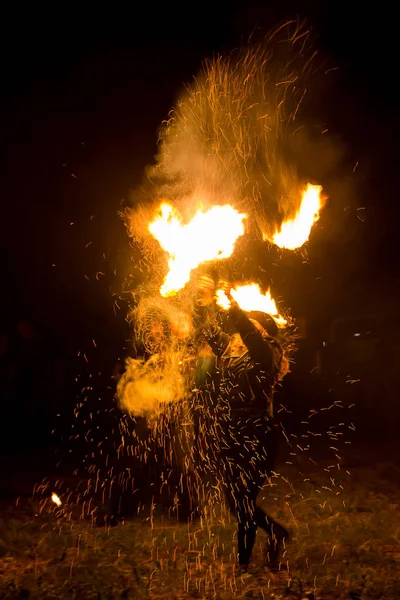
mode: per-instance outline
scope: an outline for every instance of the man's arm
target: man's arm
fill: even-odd
[[[209,276],[202,276],[199,280],[198,284],[197,311],[200,324],[199,328],[215,355],[219,357],[225,352],[232,338],[222,330],[217,324],[215,320],[215,301],[214,297],[215,285],[214,281]]]
[[[215,323],[206,322],[206,323],[202,325],[202,330],[205,337],[213,352],[216,356],[221,357],[227,349],[229,344],[232,338],[226,333]]]

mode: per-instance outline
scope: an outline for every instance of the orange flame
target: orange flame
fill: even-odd
[[[160,214],[149,226],[149,231],[159,242],[161,246],[169,255],[168,263],[169,271],[160,290],[161,295],[165,297],[174,295],[189,281],[192,270],[205,262],[227,258],[232,254],[237,239],[244,234],[244,220],[247,216],[240,213],[230,205],[215,206],[204,212],[199,209],[190,222],[182,225],[181,215],[170,204],[164,203],[160,207]]]
[[[307,184],[307,185],[302,195],[302,199],[300,207],[294,219],[290,219],[282,223],[280,230],[275,232],[271,241],[279,247],[293,250],[301,247],[308,239],[313,225],[319,218],[319,213],[324,205],[324,200],[321,195],[322,187],[318,185]]]
[[[61,506],[62,503],[58,495],[54,492],[53,493],[51,497],[52,501],[58,506]]]
[[[258,284],[253,283],[247,285],[237,286],[231,289],[230,293],[241,309],[247,312],[258,311],[270,314],[274,319],[278,326],[284,326],[287,322],[279,313],[275,301],[272,297],[269,288],[265,294],[262,293]],[[230,305],[230,302],[223,290],[216,290],[217,304],[224,309],[228,309]]]

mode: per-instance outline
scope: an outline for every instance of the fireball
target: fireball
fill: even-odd
[[[244,234],[244,220],[247,216],[240,213],[230,205],[215,206],[204,212],[200,209],[188,223],[183,224],[181,216],[175,208],[167,203],[163,203],[160,207],[160,213],[149,226],[150,233],[157,239],[161,246],[169,255],[168,262],[169,270],[160,291],[162,297],[173,296],[190,280],[191,272],[200,265],[206,262],[228,258],[233,252],[237,239]]]
[[[318,185],[307,184],[303,193],[300,207],[294,218],[284,221],[281,226],[274,234],[271,241],[279,247],[293,250],[301,247],[308,239],[314,224],[320,217],[320,211],[324,205],[324,200],[321,195],[322,187]]]
[[[256,311],[267,313],[273,317],[278,326],[285,326],[287,322],[279,313],[276,303],[271,294],[269,288],[265,294],[262,293],[258,284],[254,283],[251,284],[235,286],[230,292],[233,298],[237,303],[241,309],[247,312]],[[228,309],[230,305],[230,302],[223,290],[217,290],[217,304],[224,309]]]

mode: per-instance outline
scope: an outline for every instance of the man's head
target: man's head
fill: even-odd
[[[141,343],[148,354],[155,354],[167,352],[176,344],[188,343],[193,332],[193,325],[191,316],[189,312],[184,310],[172,300],[163,298],[159,295],[148,297],[142,296],[131,314],[132,323],[133,323],[137,340]]]
[[[263,336],[269,336],[274,338],[278,338],[278,328],[276,323],[272,316],[264,313],[254,311],[249,315],[252,322],[257,328]],[[277,362],[279,366],[279,371],[277,375],[277,380],[281,381],[290,370],[289,360],[278,341],[276,341],[277,346],[275,345],[276,350],[278,347]],[[251,318],[256,314],[257,318]]]
[[[247,314],[250,319],[262,333],[265,332],[270,336],[274,338],[278,336],[278,327],[273,317],[266,313],[259,311],[252,311]]]
[[[147,327],[142,336],[142,340],[147,350],[153,353],[160,353],[165,347],[169,345],[169,325],[168,320],[157,315],[155,315],[153,319],[148,323]]]

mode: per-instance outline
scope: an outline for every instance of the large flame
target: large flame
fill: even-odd
[[[324,205],[324,200],[321,195],[322,187],[318,185],[307,184],[307,185],[302,195],[302,199],[300,207],[294,219],[290,219],[282,223],[280,230],[275,232],[271,241],[279,247],[293,250],[301,247],[308,239],[313,225],[319,218],[319,213]]]
[[[198,211],[189,223],[183,225],[180,214],[170,204],[164,203],[160,206],[160,214],[149,226],[149,231],[159,242],[162,247],[169,255],[168,263],[169,271],[160,290],[161,295],[165,297],[175,295],[190,279],[191,271],[203,263],[214,260],[228,258],[232,253],[237,239],[244,234],[244,220],[247,216],[240,213],[230,205],[215,206],[204,212]]]
[[[247,312],[258,311],[266,313],[273,316],[278,326],[284,326],[287,322],[279,313],[275,301],[272,297],[269,288],[265,294],[262,293],[258,284],[253,283],[251,284],[235,286],[231,289],[230,293],[241,309]],[[216,295],[216,299],[217,303],[221,308],[228,309],[230,305],[230,302],[223,290],[217,290]]]

